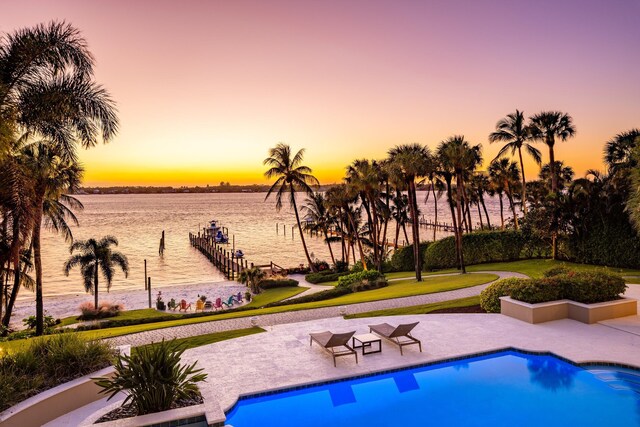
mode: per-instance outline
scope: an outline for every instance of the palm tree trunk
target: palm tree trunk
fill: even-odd
[[[332,249],[331,244],[328,239],[328,232],[326,227],[324,227],[323,230],[324,230],[325,240],[328,246],[331,258],[333,265],[337,264],[336,263]]]
[[[462,273],[465,274],[466,270],[464,262],[462,240],[462,229],[459,227],[456,228],[458,236],[457,242],[459,255],[460,267]],[[460,191],[457,192],[457,213],[459,225],[461,223],[462,217],[461,219],[462,211],[461,207],[462,203],[462,195]],[[458,188],[463,188],[463,179],[461,173],[457,173],[457,180],[456,184]]]
[[[11,296],[4,315],[2,323],[4,327],[8,327],[10,320],[13,306],[17,297],[20,285],[19,263],[21,246],[20,235],[20,222],[15,214],[13,218],[12,235],[10,257],[13,262],[14,268],[14,283]]]
[[[419,224],[419,222],[417,215],[418,210],[417,206],[415,184],[413,179],[408,182],[409,186],[408,187],[409,201],[411,212],[412,226],[413,244],[414,262],[416,278],[418,282],[422,281],[421,270],[422,266],[422,262],[420,254]]]
[[[410,241],[408,237],[408,234],[406,230],[406,224],[403,223],[402,226],[403,231],[405,239],[406,245],[408,245]]]
[[[447,190],[447,201],[449,205],[452,220],[452,224],[454,229],[454,234],[456,242],[456,258],[459,264],[460,259],[460,255],[458,243],[458,223],[456,219],[452,194],[452,178],[448,177],[446,178]]]
[[[499,193],[500,210],[501,224],[501,229],[505,230],[504,229],[504,223],[503,206],[503,202],[502,193]]]
[[[376,264],[376,269],[382,273],[382,253],[379,240],[377,210],[375,200],[371,200],[371,206],[373,221],[373,230],[374,234],[372,237],[372,242],[374,246],[374,260]]]
[[[552,138],[547,138],[547,144],[549,148],[550,164],[550,169],[552,181],[551,189],[554,194],[557,193],[557,176],[555,168],[554,141]],[[553,260],[557,259],[558,244],[557,243],[557,219],[555,209],[556,206],[557,194],[553,201],[554,207],[552,217],[552,258]]]
[[[480,203],[477,203],[477,207],[480,223],[480,224],[481,229],[484,229],[483,219],[482,217],[482,213],[480,207]]]
[[[97,259],[96,259],[94,275],[94,298],[95,310],[98,310],[99,300],[99,295],[98,297],[99,289],[99,274],[98,276],[99,264]]]
[[[519,226],[518,222],[518,218],[513,200],[513,196],[511,193],[511,189],[509,184],[508,187],[507,195],[513,215],[514,221],[515,230],[518,230],[518,226]]]
[[[488,226],[489,229],[491,229],[491,225],[489,216],[487,210],[484,200],[484,198],[481,194],[480,197],[480,201],[482,205],[484,211]]]
[[[43,212],[43,201],[41,197],[37,197],[36,211],[32,236],[34,252],[34,263],[36,279],[36,328],[35,332],[36,336],[42,335],[44,332],[44,318],[43,295],[42,261],[41,258],[41,231]]]
[[[351,223],[352,228],[354,233],[355,239],[357,242],[360,258],[363,264],[363,269],[367,271],[367,266],[362,247],[362,244],[359,237],[357,228],[355,224],[354,220],[347,208],[347,214]],[[353,255],[354,259],[354,263],[356,262],[355,259],[355,249]]]
[[[398,247],[398,242],[400,227],[397,221],[396,220],[395,234],[394,245],[394,249],[397,249]]]
[[[522,209],[525,215],[527,214],[527,208],[526,187],[526,183],[524,167],[522,154],[521,151],[521,147],[518,147],[518,151],[520,163],[522,179]]]
[[[292,184],[290,184],[291,202],[292,202],[296,218],[298,228],[301,239],[306,257],[312,272],[316,272],[316,269],[311,260],[306,244],[303,231],[302,230],[299,215],[295,198],[295,192]]]
[[[433,239],[434,243],[436,239],[436,234],[438,219],[438,207],[437,198],[435,190],[435,184],[432,180],[432,191],[434,198],[434,220],[433,235]]]

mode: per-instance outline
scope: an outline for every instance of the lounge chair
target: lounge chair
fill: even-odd
[[[235,296],[233,295],[231,296],[230,296],[226,302],[224,301],[222,301],[222,304],[226,305],[228,307],[234,306],[233,305],[235,301]]]
[[[200,299],[199,298],[196,302],[196,307],[195,311],[203,311],[204,307],[204,301],[203,301]]]
[[[410,332],[419,322],[408,324],[402,324],[395,327],[386,323],[374,325],[369,325],[370,331],[386,339],[399,346],[400,348],[401,356],[403,353],[403,346],[409,345],[418,344],[420,352],[422,352],[421,345],[421,341],[412,336]]]
[[[334,367],[336,366],[336,358],[341,356],[354,355],[356,359],[356,363],[358,363],[358,358],[357,353],[349,344],[350,339],[355,333],[355,331],[335,334],[331,332],[327,331],[326,332],[310,333],[310,347],[313,341],[317,343],[332,355],[333,359]]]
[[[187,300],[182,299],[179,306],[179,311],[182,312],[182,311],[186,312],[186,311],[191,309],[191,304],[186,301]]]

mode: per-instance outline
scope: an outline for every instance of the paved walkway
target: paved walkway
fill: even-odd
[[[489,282],[484,284],[455,290],[407,297],[338,306],[261,315],[257,316],[257,325],[262,327],[335,317],[345,314],[353,314],[385,309],[412,306],[440,302],[479,295],[479,293],[493,282]],[[251,316],[239,318],[219,320],[152,330],[113,338],[111,341],[116,345],[127,345],[136,346],[177,338],[184,338],[218,332],[247,328],[251,327]],[[501,271],[483,271],[469,274],[489,273],[497,275],[501,279],[511,277],[528,277],[520,273]]]

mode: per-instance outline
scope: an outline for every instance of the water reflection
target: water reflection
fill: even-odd
[[[569,390],[573,387],[574,377],[577,371],[577,368],[565,362],[546,356],[534,356],[528,360],[527,365],[530,375],[530,379],[531,383],[539,385],[545,389],[552,391],[557,391],[561,389]]]

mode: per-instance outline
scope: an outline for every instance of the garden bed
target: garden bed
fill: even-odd
[[[500,297],[501,313],[503,314],[526,322],[534,324],[563,319],[567,318],[590,324],[609,319],[629,316],[637,314],[637,300],[629,298],[621,298],[613,301],[590,304],[584,304],[566,299],[532,304],[512,299],[510,296]]]

